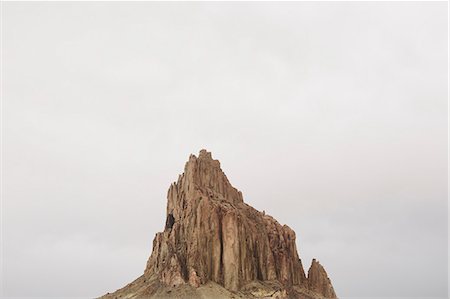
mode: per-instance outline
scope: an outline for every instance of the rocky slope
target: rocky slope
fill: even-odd
[[[233,187],[221,169],[219,161],[212,159],[211,153],[203,149],[197,157],[192,154],[185,166],[184,173],[168,189],[167,215],[164,231],[155,235],[152,252],[143,275],[133,282],[112,294],[106,294],[103,298],[267,298],[337,298],[332,285],[323,267],[314,259],[306,276],[296,248],[295,232],[286,225],[280,225],[274,218],[259,211],[244,203],[242,193]]]

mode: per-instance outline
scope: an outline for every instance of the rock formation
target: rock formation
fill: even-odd
[[[312,291],[322,295],[326,298],[336,298],[336,293],[335,295],[334,289],[329,278],[328,277],[326,272],[322,265],[315,259],[313,259],[312,263],[308,272],[308,288]]]
[[[219,161],[212,159],[211,153],[201,149],[198,157],[191,155],[185,166],[184,173],[168,189],[165,230],[155,235],[152,252],[143,275],[132,283],[114,293],[105,295],[104,298],[157,298],[161,297],[210,298],[336,298],[332,285],[323,267],[314,259],[306,277],[301,261],[297,253],[294,231],[286,225],[280,225],[274,218],[259,211],[244,203],[242,193],[232,186],[221,169]]]

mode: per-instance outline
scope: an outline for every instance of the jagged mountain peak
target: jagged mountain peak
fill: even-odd
[[[188,161],[186,162],[183,174],[179,176],[178,181],[172,185],[169,191],[169,201],[176,198],[182,192],[190,197],[192,197],[196,190],[208,195],[210,197],[224,200],[233,203],[243,202],[242,193],[232,186],[225,174],[220,167],[220,161],[212,159],[212,154],[203,148],[197,156],[191,154]],[[176,194],[170,194],[170,192],[176,192]]]
[[[157,298],[161,297],[204,298],[260,298],[265,297],[310,299],[327,298],[337,298],[325,270],[315,259],[313,261],[307,278],[297,251],[295,232],[286,225],[281,225],[272,217],[244,203],[242,193],[232,186],[220,167],[220,161],[212,159],[212,153],[202,149],[198,156],[190,155],[183,174],[170,186],[167,197],[166,221],[163,232],[157,233],[154,239],[152,251],[143,276],[132,283],[112,294],[108,294],[105,298],[113,298],[120,295],[129,298]],[[205,286],[210,286],[206,289],[213,292],[205,295]]]
[[[323,294],[327,298],[335,298],[336,296],[335,292],[327,273],[323,267],[317,259],[313,259],[310,267],[308,271],[308,288],[318,293]]]

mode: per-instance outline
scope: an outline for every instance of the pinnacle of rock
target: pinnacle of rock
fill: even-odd
[[[312,263],[308,272],[308,285],[309,289],[313,291],[323,295],[327,298],[335,298],[336,296],[334,289],[328,276],[325,270],[321,264],[315,259],[313,259]]]
[[[169,189],[168,199],[169,203],[168,208],[173,206],[173,201],[181,197],[187,197],[191,198],[196,193],[202,193],[198,195],[206,195],[212,198],[223,200],[233,203],[243,202],[242,195],[238,190],[231,185],[226,176],[220,167],[220,162],[213,159],[211,153],[203,149],[200,151],[198,159],[195,155],[190,155],[189,159],[185,166],[184,173],[179,177],[177,182],[173,184]]]
[[[229,292],[229,297],[259,298],[265,294],[279,292],[279,298],[336,298],[332,285],[323,267],[314,259],[307,278],[297,251],[294,231],[286,225],[281,225],[273,218],[265,213],[260,212],[243,202],[242,193],[232,186],[221,169],[219,161],[213,159],[211,153],[202,149],[198,156],[191,155],[177,181],[170,186],[167,196],[166,220],[163,232],[157,233],[153,241],[153,248],[143,276],[115,293],[106,295],[106,299],[118,295],[125,295],[129,298],[154,298],[161,296],[161,292],[168,292],[175,297],[189,297],[188,293],[174,294],[181,289],[191,292],[193,297],[199,297],[205,285],[214,285],[217,290],[211,297],[217,297],[219,292]]]

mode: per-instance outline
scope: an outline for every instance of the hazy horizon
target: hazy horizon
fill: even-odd
[[[177,179],[190,155],[205,147],[220,163],[232,185],[243,192],[244,201],[292,228],[297,234],[297,247],[306,271],[316,257],[327,271],[339,298],[384,297],[448,297],[448,213],[447,190],[448,114],[448,57],[447,2],[182,2],[3,2],[3,146],[2,276],[4,297],[93,297],[119,289],[143,273],[155,234],[164,228],[167,188]]]

